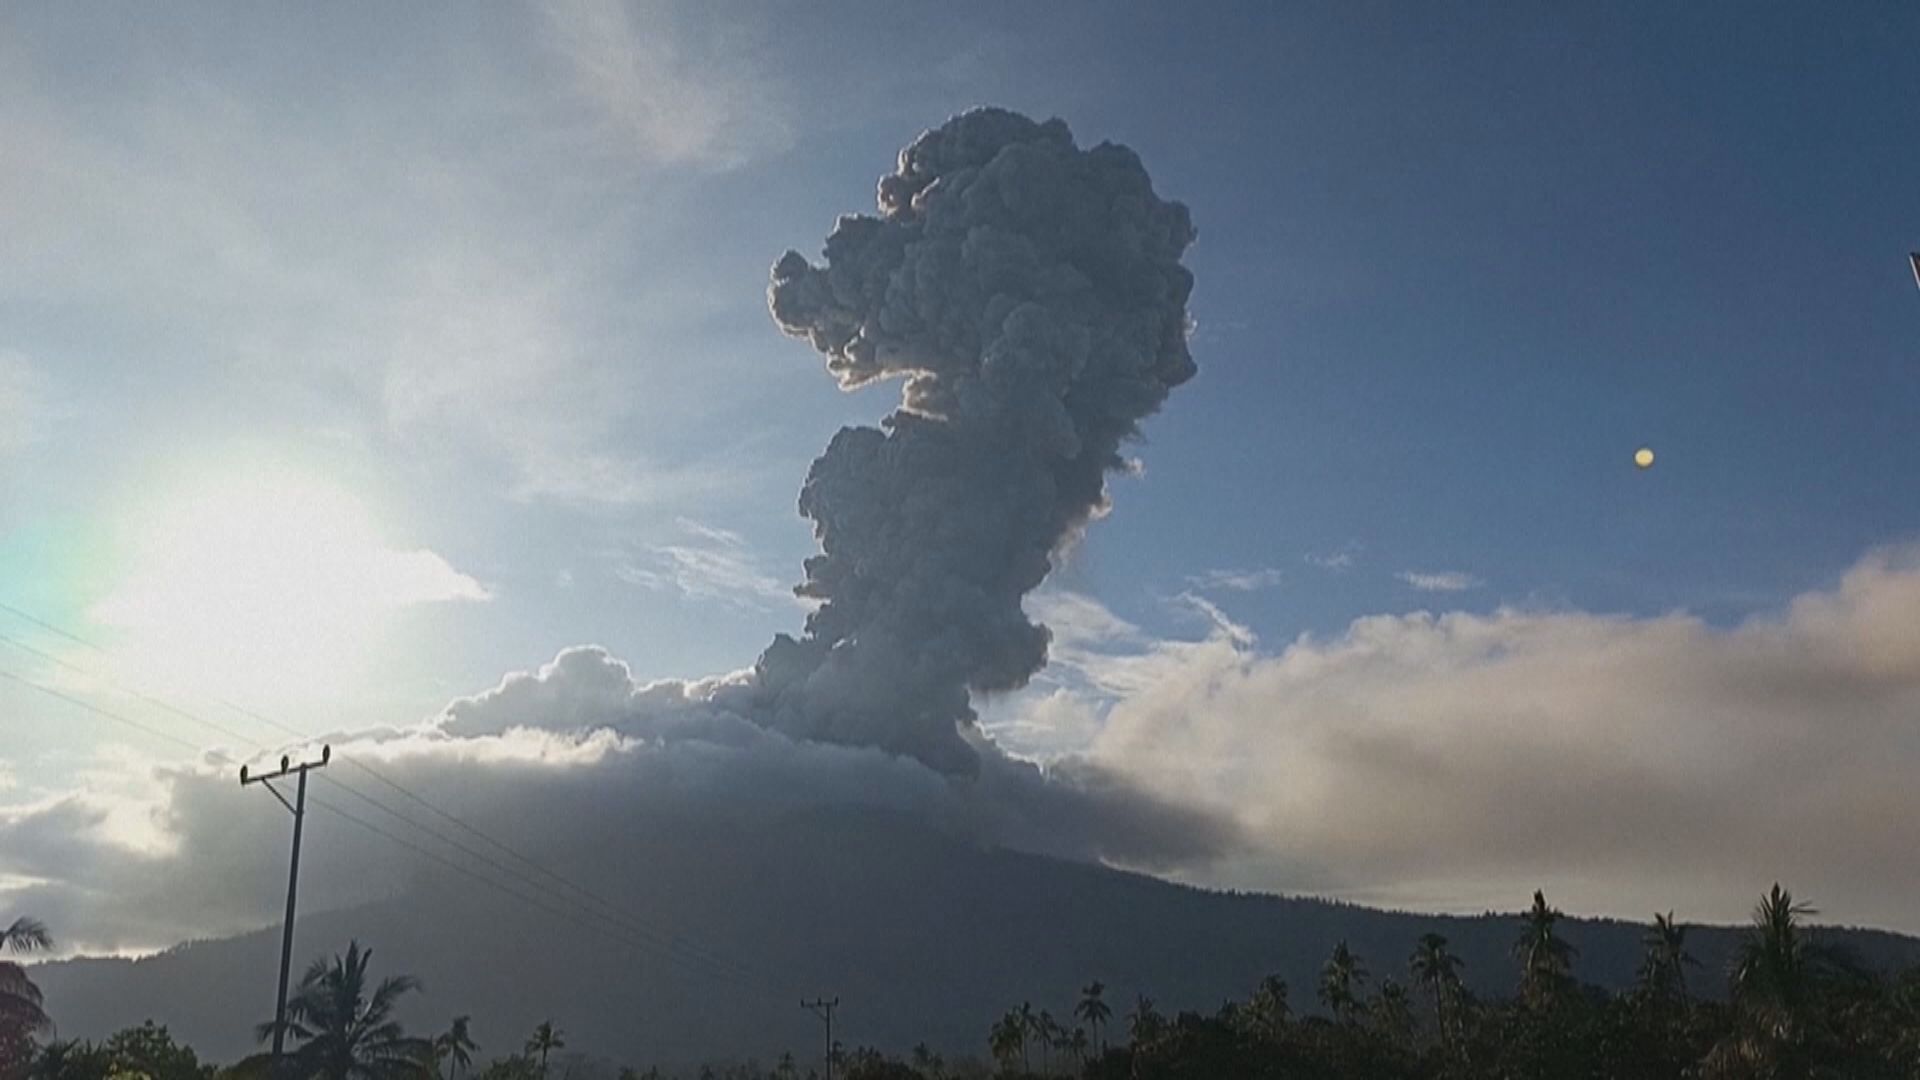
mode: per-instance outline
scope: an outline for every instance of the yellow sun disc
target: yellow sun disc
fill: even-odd
[[[1654,464],[1655,456],[1650,448],[1643,447],[1634,452],[1634,464],[1643,470],[1649,468]]]

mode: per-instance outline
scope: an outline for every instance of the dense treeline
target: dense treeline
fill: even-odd
[[[1831,1077],[1852,1080],[1920,1080],[1920,966],[1894,973],[1871,971],[1805,927],[1809,910],[1777,885],[1762,898],[1730,971],[1706,972],[1687,950],[1687,927],[1662,914],[1646,930],[1637,986],[1614,994],[1577,979],[1578,952],[1558,933],[1560,915],[1539,892],[1515,926],[1513,996],[1486,1000],[1466,988],[1463,962],[1439,933],[1422,935],[1404,958],[1362,958],[1341,941],[1330,953],[1314,987],[1299,990],[1272,976],[1211,1012],[1163,1013],[1149,998],[1113,1003],[1099,981],[1087,984],[1061,1015],[1021,1002],[989,1025],[985,1057],[948,1062],[924,1045],[902,1059],[868,1049],[833,1048],[833,1075],[846,1080],[1024,1080],[1070,1076],[1088,1080],[1195,1080],[1309,1078],[1383,1080],[1583,1080],[1782,1080]],[[547,1080],[566,1038],[550,1020],[539,1025],[519,1050],[477,1068],[466,1016],[431,1038],[408,1035],[392,1017],[396,1001],[420,987],[409,975],[370,981],[370,952],[353,943],[344,955],[314,963],[288,1003],[288,1076],[300,1080]],[[95,1044],[54,1038],[37,989],[18,964],[0,959],[0,1080],[269,1080],[264,1053],[222,1069],[207,1065],[151,1021]],[[816,1080],[821,1074],[787,1053],[769,1068],[749,1063],[697,1069],[697,1080]],[[23,918],[0,934],[0,950],[43,950],[52,940],[38,922]],[[618,1080],[662,1080],[668,1073],[623,1068]],[[257,1030],[264,1043],[274,1032],[270,1022]]]

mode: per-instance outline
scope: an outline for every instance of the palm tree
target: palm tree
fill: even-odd
[[[1076,1027],[1064,1042],[1064,1048],[1073,1055],[1076,1066],[1083,1064],[1087,1054],[1092,1047],[1085,1028]]]
[[[1814,957],[1800,929],[1801,918],[1818,913],[1815,908],[1795,902],[1790,893],[1776,882],[1752,913],[1753,926],[1736,959],[1732,983],[1734,1002],[1781,1038],[1789,1037],[1811,993],[1816,976]]]
[[[1255,1035],[1269,1041],[1277,1041],[1281,1036],[1290,1017],[1289,988],[1285,980],[1276,975],[1269,975],[1262,979],[1243,1012],[1244,1021]]]
[[[51,1027],[51,1020],[44,1011],[41,991],[28,976],[22,964],[9,960],[0,960],[0,1073],[10,1072],[16,1055],[25,1053],[31,1037]],[[10,951],[20,953],[51,949],[52,939],[44,924],[35,919],[21,916],[0,932],[0,952]]]
[[[1139,994],[1134,1008],[1128,1018],[1129,1036],[1136,1048],[1152,1043],[1164,1029],[1165,1020],[1157,1010],[1152,999]]]
[[[402,995],[420,989],[420,981],[409,975],[388,976],[367,994],[367,975],[372,949],[362,950],[354,940],[345,956],[316,960],[305,973],[287,1004],[285,1031],[299,1045],[288,1054],[300,1076],[322,1080],[427,1080],[433,1073],[432,1040],[408,1036],[391,1014]],[[275,1022],[269,1021],[255,1029],[262,1042],[274,1035]]]
[[[1028,1037],[1038,1032],[1039,1017],[1032,1008],[1030,1002],[1023,1002],[1018,1011],[1021,1028],[1021,1040],[1022,1072],[1030,1071],[1028,1052]]]
[[[1075,1008],[1075,1015],[1093,1029],[1100,1054],[1105,1054],[1104,1028],[1113,1010],[1103,1001],[1104,983],[1095,980],[1082,989],[1082,998]]]
[[[1336,945],[1329,959],[1322,970],[1318,996],[1337,1020],[1351,1021],[1360,1005],[1359,990],[1367,977],[1367,972],[1355,954],[1351,952],[1345,940],[1341,940]]]
[[[1042,1050],[1043,1062],[1042,1075],[1051,1075],[1050,1062],[1050,1051],[1055,1046],[1060,1033],[1060,1027],[1047,1010],[1042,1009],[1033,1023],[1033,1032],[1036,1036]]]
[[[1014,1009],[1007,1012],[992,1028],[989,1035],[989,1048],[995,1059],[1010,1068],[1016,1058],[1020,1059],[1024,1073],[1026,1056],[1025,1044],[1027,1027],[1020,1010]]]
[[[1511,951],[1522,967],[1521,990],[1526,1001],[1536,1008],[1553,1002],[1570,980],[1571,963],[1578,950],[1556,935],[1555,926],[1562,913],[1548,905],[1541,890],[1535,891],[1531,908],[1522,916],[1522,930]]]
[[[453,1019],[448,1030],[434,1037],[432,1046],[436,1071],[443,1076],[456,1076],[471,1069],[471,1052],[478,1049],[478,1045],[471,1039],[469,1031],[470,1015],[461,1015]],[[452,1072],[441,1072],[442,1065],[451,1062]]]
[[[1382,979],[1375,997],[1368,1008],[1376,1027],[1390,1039],[1398,1041],[1412,1030],[1412,1008],[1406,988],[1388,975]]]
[[[551,1051],[565,1048],[564,1033],[555,1027],[551,1019],[547,1019],[539,1024],[524,1046],[528,1055],[539,1054],[539,1073],[543,1078],[547,1075],[548,1057]]]
[[[1416,983],[1427,988],[1434,1001],[1436,1027],[1443,1042],[1449,1038],[1449,1005],[1457,1000],[1460,989],[1460,972],[1465,963],[1449,951],[1447,937],[1430,932],[1421,936],[1409,963],[1410,974]]]
[[[1659,1001],[1676,1001],[1684,1005],[1688,1000],[1686,967],[1701,965],[1685,948],[1686,927],[1676,923],[1670,910],[1666,915],[1655,913],[1652,927],[1642,939],[1646,950],[1639,974],[1642,991],[1650,998]]]

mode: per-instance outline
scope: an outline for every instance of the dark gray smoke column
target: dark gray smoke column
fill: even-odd
[[[1120,446],[1195,369],[1186,342],[1191,274],[1178,261],[1195,236],[1185,205],[1158,199],[1136,154],[1112,143],[1079,150],[1062,120],[1039,123],[1005,110],[979,108],[919,136],[879,185],[880,217],[844,216],[826,242],[824,267],[788,251],[771,272],[770,310],[784,332],[809,339],[844,388],[905,376],[904,404],[876,427],[844,428],[812,466],[798,505],[813,522],[823,553],[808,560],[799,594],[822,601],[799,640],[780,634],[756,664],[760,712],[774,726],[803,737],[884,748],[950,773],[973,773],[978,761],[957,727],[974,719],[969,692],[1018,688],[1045,663],[1049,633],[1026,619],[1020,600],[1049,573],[1057,546],[1105,505],[1105,471],[1121,466]]]

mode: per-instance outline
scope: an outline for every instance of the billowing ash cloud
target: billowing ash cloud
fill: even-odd
[[[1044,580],[1057,547],[1104,506],[1106,472],[1123,464],[1118,449],[1195,369],[1185,341],[1192,276],[1178,261],[1195,235],[1185,206],[1158,198],[1136,154],[1112,143],[1080,150],[1062,120],[1039,123],[1009,111],[979,108],[917,138],[879,185],[879,216],[845,216],[827,239],[823,267],[791,251],[774,266],[769,307],[783,331],[807,338],[845,389],[904,376],[904,403],[878,427],[843,428],[811,468],[798,505],[813,522],[823,553],[808,560],[800,595],[820,601],[800,639],[779,635],[756,663],[752,712],[780,730],[809,739],[871,746],[914,757],[945,773],[974,773],[979,761],[959,729],[974,719],[969,692],[1016,689],[1045,664],[1049,632],[1026,618],[1020,599]]]

